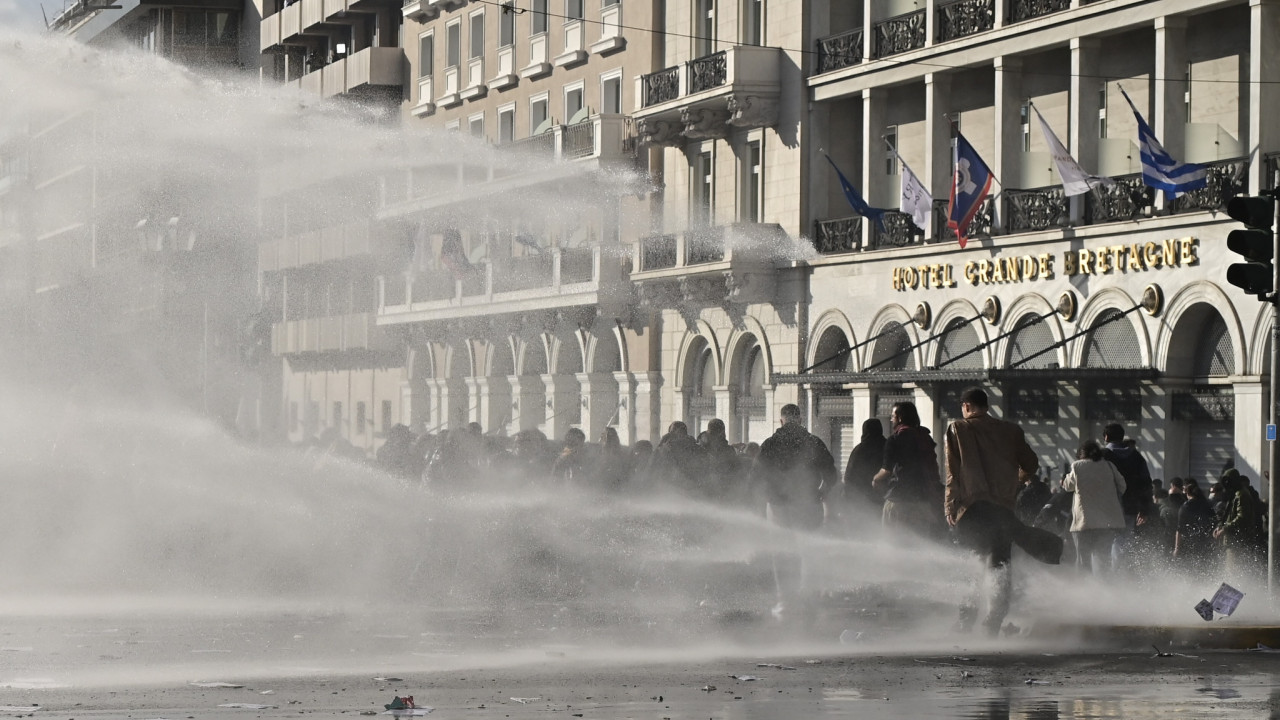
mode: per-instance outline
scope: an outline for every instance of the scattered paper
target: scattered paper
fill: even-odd
[[[1244,593],[1232,587],[1224,582],[1212,598],[1212,609],[1219,614],[1229,616],[1235,611],[1244,595]]]
[[[1206,621],[1213,621],[1213,605],[1206,599],[1202,599],[1195,607],[1196,612]]]
[[[245,703],[229,703],[217,705],[221,708],[242,709],[262,710],[275,708],[276,706],[272,705]]]
[[[264,695],[270,695],[274,694],[274,690],[267,689],[269,690],[264,690],[259,692],[259,694]]]
[[[380,682],[403,682],[403,679],[398,677],[374,677],[373,680]]]
[[[426,706],[421,707],[400,709],[394,710],[387,710],[382,713],[384,715],[390,715],[398,717],[424,716],[433,711],[434,708]]]
[[[537,697],[531,697],[527,698],[519,697],[511,697],[510,700],[522,704],[526,704],[532,702],[540,701],[543,698]]]
[[[737,680],[744,682],[758,681],[758,680],[762,679],[756,676],[750,675],[731,675],[730,677]]]
[[[762,668],[772,668],[784,670],[796,670],[796,667],[787,666],[775,663],[758,663],[755,667]]]
[[[1034,685],[1050,685],[1050,682],[1036,679],[1025,679],[1025,684],[1029,686]]]
[[[9,713],[29,713],[37,711],[41,709],[39,705],[34,705],[30,706],[0,706],[0,712]]]
[[[197,682],[188,683],[193,686],[203,688],[230,688],[235,689],[245,687],[241,684],[237,684],[225,682]]]

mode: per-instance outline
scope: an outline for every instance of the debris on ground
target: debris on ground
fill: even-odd
[[[543,698],[537,697],[511,697],[510,700],[522,704],[527,704],[533,702],[539,701]]]
[[[1029,686],[1036,685],[1050,685],[1050,682],[1031,678],[1025,679],[1025,684]]]
[[[762,668],[773,668],[783,670],[796,670],[795,667],[788,666],[775,663],[758,663],[755,667]]]
[[[386,710],[398,710],[413,709],[416,707],[413,696],[399,697],[401,696],[395,696],[392,702],[383,705]]]
[[[258,710],[273,709],[277,706],[272,705],[245,703],[228,703],[224,704],[219,704],[218,707],[223,708],[239,709]]]
[[[716,686],[712,685],[705,685],[701,690],[705,692],[712,692],[716,690]]]
[[[223,688],[236,689],[243,688],[245,685],[225,682],[205,682],[195,681],[188,684],[196,687],[205,688]]]
[[[751,675],[731,675],[730,677],[737,680],[744,682],[748,682],[757,681],[761,679],[760,677]]]
[[[403,678],[395,677],[374,677],[373,680],[380,682],[404,682]]]
[[[395,717],[409,717],[424,716],[433,711],[434,708],[427,706],[420,706],[420,707],[400,709],[387,710],[382,713],[384,715],[391,715]]]

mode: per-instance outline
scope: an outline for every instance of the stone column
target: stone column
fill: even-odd
[[[439,386],[440,399],[437,405],[440,411],[434,424],[438,431],[464,427],[468,421],[470,402],[467,385],[464,379],[448,379],[441,382]]]
[[[1280,149],[1280,129],[1275,120],[1280,116],[1280,56],[1274,51],[1280,44],[1280,4],[1277,0],[1250,0],[1250,34],[1248,100],[1248,135],[1245,149],[1248,153],[1255,147],[1260,148],[1258,157],[1249,169],[1249,191],[1255,194],[1271,184],[1266,176],[1266,165],[1261,158],[1268,152]]]
[[[617,388],[617,398],[618,408],[615,426],[619,435],[620,442],[627,446],[631,445],[638,439],[636,435],[636,383],[635,378],[631,373],[623,372],[614,372],[613,377]]]
[[[512,428],[516,430],[537,429],[546,421],[546,392],[540,377],[534,376],[509,376],[508,380],[511,386]]]
[[[1103,81],[1099,76],[1100,40],[1095,37],[1075,38],[1070,41],[1071,57],[1071,71],[1069,101],[1069,148],[1072,155],[1086,172],[1099,172],[1098,116],[1100,109],[1098,100]],[[1084,224],[1086,194],[1071,198],[1071,218],[1073,225]]]
[[[1266,483],[1261,471],[1267,468],[1268,443],[1265,439],[1265,429],[1269,419],[1268,405],[1269,399],[1264,385],[1260,379],[1252,381],[1238,381],[1234,383],[1235,466],[1241,474],[1259,481],[1258,490],[1266,498]]]
[[[1019,112],[1024,99],[1022,89],[1022,71],[1023,61],[1020,56],[1000,56],[993,60],[995,88],[994,93],[994,155],[992,169],[1000,189],[1021,187],[1020,162],[1022,151],[1022,132],[1010,132],[1009,127],[1020,127]],[[1003,210],[998,203],[995,215],[996,225],[1002,229],[1007,226]],[[998,190],[993,185],[993,192]]]
[[[878,179],[877,170],[883,167],[872,159],[883,155],[885,142],[882,138],[886,125],[886,113],[887,91],[879,88],[869,88],[862,91],[863,106],[862,151],[863,164],[861,176],[861,190],[864,198],[873,203],[873,183]],[[872,247],[873,237],[873,223],[864,220],[861,224],[863,248]],[[872,36],[866,35],[863,42],[871,42]]]
[[[922,168],[912,168],[935,200],[948,197],[951,181],[952,154],[950,124],[944,116],[949,110],[948,101],[951,89],[951,76],[944,73],[927,73],[925,77],[925,148],[926,166]],[[937,240],[935,224],[932,217],[924,229],[926,239]]]
[[[663,383],[663,375],[658,372],[640,372],[634,374],[634,399],[632,404],[635,423],[633,440],[647,439],[656,444],[663,434],[661,423],[661,390]]]
[[[1060,381],[1058,385],[1058,428],[1057,445],[1060,451],[1056,458],[1055,477],[1062,478],[1062,464],[1072,462],[1075,458],[1075,449],[1079,447],[1085,437],[1092,437],[1091,433],[1086,429],[1087,422],[1084,416],[1085,406],[1080,383],[1072,381]]]
[[[445,429],[447,416],[444,402],[446,395],[444,390],[446,383],[440,379],[431,378],[424,381],[424,389],[428,399],[425,412],[421,414],[422,427],[414,427],[415,431],[437,433]]]
[[[618,386],[612,373],[581,373],[576,375],[580,388],[581,396],[586,402],[581,418],[581,426],[589,441],[595,442],[604,428],[616,422],[621,412],[618,395]]]
[[[1155,19],[1155,71],[1153,115],[1149,120],[1158,139],[1171,156],[1180,161],[1185,161],[1185,125],[1187,121],[1185,97],[1187,86],[1185,80],[1187,68],[1186,35],[1187,18],[1181,16],[1166,16]]]
[[[733,421],[736,409],[733,394],[730,386],[724,385],[713,386],[713,392],[715,399],[715,417],[724,421],[730,438],[730,442],[734,442],[732,426],[737,425]],[[698,431],[705,430],[705,427],[695,430],[691,427],[691,433],[696,438]]]
[[[549,438],[560,440],[569,428],[580,424],[583,413],[583,399],[577,378],[571,375],[558,374],[552,375],[548,374],[542,377],[546,390],[545,398],[548,405],[548,414],[543,430]]]

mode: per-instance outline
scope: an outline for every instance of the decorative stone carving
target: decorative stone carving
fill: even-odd
[[[636,130],[640,145],[677,146],[681,144],[684,139],[681,133],[685,127],[680,123],[652,118],[643,118],[638,120]]]
[[[724,287],[722,278],[718,283],[716,278],[705,276],[686,276],[680,278],[679,283],[681,295],[684,302],[690,304],[711,302],[717,304],[724,298]]]
[[[688,138],[697,140],[708,139],[722,139],[728,136],[728,125],[730,114],[727,109],[713,108],[684,108],[681,112],[681,121],[684,126],[683,135]]]
[[[778,122],[779,110],[779,99],[775,97],[765,97],[746,95],[733,95],[728,99],[729,124],[740,128],[759,128],[775,126]]]

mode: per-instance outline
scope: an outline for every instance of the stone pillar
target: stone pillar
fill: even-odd
[[[1080,384],[1073,381],[1063,381],[1058,383],[1058,399],[1059,415],[1057,443],[1059,452],[1056,458],[1055,476],[1061,479],[1063,463],[1068,464],[1075,459],[1075,449],[1079,447],[1085,437],[1092,436],[1086,428],[1087,422],[1084,417],[1085,406]]]
[[[615,426],[622,444],[628,446],[632,445],[638,439],[636,435],[636,383],[635,378],[631,373],[623,372],[614,372],[613,376],[617,389],[617,398],[618,408]]]
[[[542,430],[550,439],[561,440],[568,429],[581,423],[584,399],[581,395],[579,384],[575,376],[562,374],[548,375],[542,376],[546,390],[545,399],[548,409],[548,415]]]
[[[513,423],[512,390],[510,382],[507,376],[476,378],[476,384],[479,389],[479,400],[476,415],[485,433],[504,435],[510,434],[510,428],[515,427]]]
[[[1259,481],[1258,490],[1266,498],[1266,482],[1261,471],[1267,467],[1268,442],[1265,438],[1265,429],[1269,419],[1268,404],[1269,400],[1265,386],[1260,380],[1252,381],[1238,381],[1234,383],[1235,466],[1241,474]]]
[[[444,401],[446,394],[444,390],[446,384],[444,380],[432,378],[424,381],[424,387],[428,400],[425,411],[421,415],[422,426],[413,428],[419,432],[426,432],[437,433],[446,427],[446,413]],[[415,418],[416,423],[419,418]]]
[[[615,424],[622,410],[619,404],[617,383],[612,373],[579,373],[577,378],[581,391],[581,396],[586,402],[581,418],[581,426],[589,441],[595,442],[605,427]]]
[[[913,394],[913,401],[917,408],[921,421],[922,426],[928,428],[940,449],[946,428],[939,410],[939,406],[944,399],[936,398],[935,393],[924,387],[916,386],[912,388]]]
[[[1070,41],[1071,57],[1071,71],[1069,101],[1069,148],[1072,155],[1086,172],[1099,172],[1098,116],[1100,109],[1098,100],[1103,81],[1099,76],[1100,40],[1095,37],[1075,38]],[[1085,212],[1085,194],[1071,198],[1071,218],[1073,225],[1083,224]]]
[[[1022,75],[1023,59],[1019,56],[1000,56],[993,59],[995,89],[994,93],[994,153],[992,170],[1001,189],[1021,187],[1020,160],[1022,153],[1022,138],[1020,130],[1020,108],[1024,101]],[[998,203],[995,215],[996,225],[1003,229],[1006,225],[1003,210]],[[1018,128],[1019,132],[1011,132],[1009,128]]]
[[[446,430],[465,427],[468,421],[470,402],[467,384],[464,379],[449,379],[441,382],[439,386],[440,398],[438,405],[440,412],[435,419],[437,431]]]
[[[635,421],[634,440],[646,439],[656,444],[662,436],[661,413],[661,390],[664,376],[658,372],[642,372],[634,374],[634,399],[632,404]]]
[[[1271,184],[1266,176],[1266,164],[1261,159],[1266,153],[1280,149],[1280,130],[1275,121],[1280,115],[1280,58],[1275,51],[1280,39],[1280,3],[1276,0],[1250,0],[1250,34],[1248,100],[1248,134],[1245,145],[1246,153],[1260,147],[1259,156],[1249,169],[1249,191],[1255,194]]]
[[[874,409],[874,403],[870,386],[866,384],[858,384],[850,387],[853,410],[853,420],[860,428],[863,421],[875,417]]]
[[[1186,18],[1182,16],[1166,16],[1155,19],[1155,72],[1153,112],[1155,117],[1148,119],[1158,139],[1171,156],[1180,162],[1185,161],[1185,126],[1187,121],[1185,95],[1187,88],[1185,80],[1188,62],[1186,48]]]
[[[538,429],[546,421],[546,390],[539,376],[509,376],[508,380],[511,388],[512,428],[517,431],[529,429]]]
[[[950,190],[952,154],[950,124],[944,116],[949,110],[948,101],[951,89],[951,75],[939,72],[925,74],[925,148],[926,166],[922,168],[912,168],[935,200],[946,198]],[[932,217],[924,229],[926,239],[937,240],[935,224]]]
[[[883,135],[886,127],[886,117],[887,91],[879,88],[869,88],[862,91],[863,106],[862,151],[863,164],[861,176],[861,190],[864,197],[873,202],[875,182],[878,178],[877,170],[883,168],[879,163],[873,162],[873,158],[882,156],[884,149]],[[863,248],[872,247],[874,223],[865,221],[861,223]],[[872,36],[866,35],[863,42],[871,42]]]
[[[734,442],[732,426],[737,425],[733,420],[735,413],[734,397],[730,386],[724,385],[713,386],[713,392],[715,399],[715,417],[724,421],[730,438],[730,442]],[[705,426],[694,431],[691,427],[691,432],[696,439],[698,431],[705,430]]]

